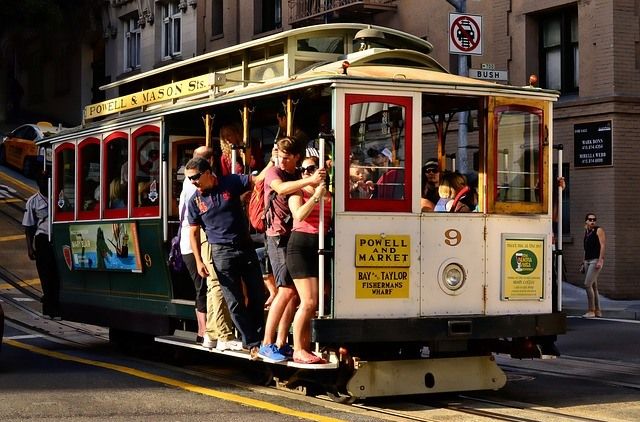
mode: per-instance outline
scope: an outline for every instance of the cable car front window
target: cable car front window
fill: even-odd
[[[346,205],[347,211],[385,211],[410,212],[412,195],[411,170],[411,129],[412,99],[407,97],[368,95],[354,95],[346,95],[346,110],[349,117],[346,150]]]

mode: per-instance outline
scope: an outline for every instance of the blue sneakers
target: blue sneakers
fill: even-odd
[[[293,353],[294,351],[292,347],[287,343],[284,343],[283,346],[278,349],[279,353],[290,359],[293,357]]]
[[[276,363],[277,362],[281,362],[287,360],[287,357],[279,351],[278,347],[274,344],[265,344],[260,346],[258,353],[258,356],[264,360],[264,361]]]

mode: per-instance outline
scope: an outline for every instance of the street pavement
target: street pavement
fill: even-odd
[[[640,300],[617,300],[609,299],[599,294],[601,310],[604,318],[625,319],[640,320]],[[562,309],[568,316],[582,316],[587,310],[587,298],[585,289],[567,282],[563,282],[562,295]]]

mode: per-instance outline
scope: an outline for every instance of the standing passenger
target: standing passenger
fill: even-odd
[[[588,213],[585,218],[584,251],[584,260],[583,267],[586,274],[584,284],[586,289],[588,302],[588,311],[583,316],[587,318],[601,317],[602,313],[599,304],[599,296],[597,284],[599,274],[603,266],[604,260],[606,240],[604,229],[596,225],[597,219],[595,213]]]
[[[187,269],[194,283],[195,291],[196,317],[198,328],[196,343],[202,344],[206,347],[211,348],[215,346],[218,339],[225,341],[234,339],[233,328],[216,275],[205,278],[201,277],[198,271],[190,240],[190,232],[191,228],[187,216],[187,203],[198,189],[185,177],[183,181],[183,185],[179,200],[179,213],[181,220],[180,250]],[[213,148],[203,146],[194,149],[193,158],[200,157],[210,161],[213,156]],[[201,249],[205,264],[209,261],[206,257],[209,249],[208,242],[203,242]]]
[[[251,183],[248,175],[231,175],[218,177],[207,160],[200,158],[194,158],[188,162],[185,168],[185,176],[199,189],[188,202],[188,218],[191,225],[190,237],[199,275],[207,277],[209,272],[198,249],[200,242],[200,226],[204,229],[211,247],[214,270],[217,276],[232,319],[242,338],[243,346],[249,350],[252,358],[256,358],[264,319],[263,311],[264,295],[261,270],[249,233],[248,222],[244,214],[240,196],[251,189]],[[245,282],[248,302],[246,306],[241,283]]]
[[[272,212],[269,217],[266,231],[267,251],[278,290],[269,308],[262,345],[260,349],[260,357],[270,361],[283,361],[294,352],[286,342],[288,331],[292,321],[297,303],[297,294],[286,265],[286,252],[292,225],[292,217],[287,201],[289,195],[314,182],[320,183],[326,176],[326,171],[318,170],[309,178],[301,179],[300,174],[297,170],[297,164],[300,158],[299,146],[292,138],[284,137],[277,142],[277,150],[279,165],[268,169],[265,176],[265,207],[272,190],[278,193],[272,203]]]
[[[59,282],[53,248],[49,239],[49,219],[47,173],[43,171],[37,175],[37,183],[39,190],[27,200],[22,224],[25,228],[28,255],[30,259],[36,261],[36,266],[42,289],[42,313],[54,317],[59,316]]]
[[[287,264],[300,298],[300,304],[294,318],[293,325],[294,347],[293,358],[294,362],[309,364],[326,363],[323,359],[310,352],[311,336],[311,320],[318,308],[318,289],[319,262],[318,258],[320,223],[320,201],[324,201],[324,223],[322,230],[326,234],[331,222],[331,196],[326,194],[325,182],[315,182],[306,186],[291,196],[288,202],[294,218],[291,236],[287,250]],[[317,168],[319,163],[318,157],[307,157],[303,163],[303,180],[310,179]]]
[[[222,177],[233,173],[235,174],[239,174],[243,172],[244,166],[241,130],[237,125],[232,124],[228,124],[221,127],[220,132],[220,144],[222,151],[221,163]],[[232,152],[235,148],[237,153],[237,158],[232,172]]]
[[[206,279],[206,317],[205,332],[202,343],[203,347],[210,349],[215,348],[222,351],[229,349],[238,350],[242,349],[242,344],[235,338],[233,325],[220,285],[218,278],[213,268],[213,264],[211,256],[211,246],[207,239],[205,232],[201,228],[200,233],[200,248],[201,256],[209,274]],[[213,162],[214,152],[212,147],[206,146],[200,146],[193,151],[193,158],[201,157],[208,161],[211,166]],[[188,185],[192,194],[185,199],[189,200],[198,189],[185,176],[183,184]],[[190,243],[190,234],[186,236]],[[188,219],[185,218],[187,226],[189,224]],[[195,271],[197,274],[197,265]]]

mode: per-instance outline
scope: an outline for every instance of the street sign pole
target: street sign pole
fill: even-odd
[[[467,123],[468,121],[468,111],[463,111],[458,113],[458,145],[456,157],[457,159],[457,169],[460,173],[464,174],[468,173],[468,159],[467,155],[468,143],[467,139],[468,131]],[[462,76],[468,77],[469,75],[468,55],[460,54],[458,57],[458,74]],[[466,13],[466,0],[446,0],[456,8],[456,12],[461,13]]]

